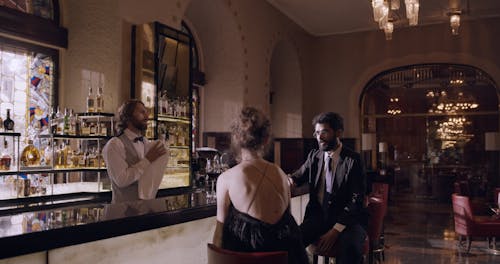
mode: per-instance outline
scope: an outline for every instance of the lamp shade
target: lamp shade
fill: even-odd
[[[376,134],[374,133],[363,133],[362,136],[362,142],[361,149],[364,150],[372,150],[375,144],[376,140]]]
[[[380,153],[384,153],[388,152],[388,146],[387,142],[379,142],[379,151]]]
[[[500,150],[500,133],[498,132],[486,132],[485,135],[485,150],[488,151],[496,151]]]

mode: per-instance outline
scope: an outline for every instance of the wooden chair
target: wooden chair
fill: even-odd
[[[478,216],[474,215],[471,205],[470,198],[466,196],[462,196],[455,193],[452,195],[455,229],[455,233],[459,235],[458,248],[459,252],[469,253],[472,241],[472,237],[484,237],[488,238],[488,250],[492,252],[493,254],[500,253],[495,247],[494,240],[490,240],[496,237],[500,237],[500,221],[489,216]],[[465,242],[463,239],[465,236]]]
[[[209,243],[207,245],[207,250],[208,264],[288,264],[288,252],[284,251],[260,252],[238,252],[220,248],[213,244]]]
[[[376,182],[372,184],[372,191],[370,195],[368,196],[373,197],[381,198],[383,202],[384,219],[387,214],[388,210],[389,192],[389,184],[387,183],[382,183]],[[380,257],[381,255],[382,260],[385,260],[385,251],[384,253],[385,245],[385,227],[383,223],[382,225],[382,229],[380,235],[379,244],[378,242],[377,248],[372,249],[372,253],[377,253]]]

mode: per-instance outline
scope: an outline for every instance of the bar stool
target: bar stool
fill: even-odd
[[[370,264],[374,262],[375,254],[382,254],[379,250],[380,236],[381,234],[384,216],[384,203],[382,199],[377,197],[369,197],[367,209],[369,213],[369,219],[367,231],[367,237],[364,244],[363,253],[365,256],[368,255],[368,260]],[[323,256],[325,264],[329,264],[329,258],[335,258],[337,255],[337,248],[333,247],[332,251],[324,252],[319,251],[315,244],[310,245],[310,250],[313,255],[313,264],[318,264],[318,256]]]
[[[208,264],[288,264],[288,252],[284,251],[258,252],[238,252],[220,248],[208,242],[207,246],[207,250]]]

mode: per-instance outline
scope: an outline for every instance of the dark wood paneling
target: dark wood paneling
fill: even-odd
[[[0,32],[5,34],[54,46],[62,48],[68,48],[68,32],[66,28],[60,26],[54,21],[42,18],[5,7],[0,6]]]

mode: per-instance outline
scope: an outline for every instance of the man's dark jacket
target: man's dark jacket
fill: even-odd
[[[307,159],[301,167],[291,175],[296,185],[309,184],[310,199],[306,209],[304,220],[301,227],[304,233],[303,237],[312,237],[313,241],[304,241],[312,243],[324,233],[333,227],[336,222],[347,226],[355,224],[359,224],[365,228],[367,224],[367,215],[364,206],[364,200],[366,188],[366,176],[363,164],[359,154],[343,146],[342,146],[338,163],[335,172],[334,186],[340,181],[339,187],[334,189],[331,195],[327,195],[323,208],[318,198],[319,186],[325,186],[325,184],[319,184],[323,170],[324,163],[324,151],[318,150],[312,150],[309,154]]]

